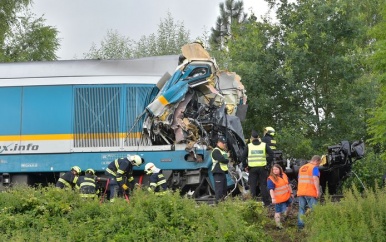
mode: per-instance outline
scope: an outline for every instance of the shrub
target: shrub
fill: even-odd
[[[344,198],[338,203],[328,201],[322,206],[318,205],[310,215],[306,219],[306,225],[308,228],[308,236],[306,241],[383,241],[386,236],[386,194],[384,189],[368,190],[362,194],[356,189],[354,189],[344,191]]]
[[[245,202],[235,199],[230,199],[215,206],[211,206],[207,204],[198,204],[193,200],[181,197],[178,193],[159,196],[137,189],[129,202],[123,199],[118,199],[113,203],[107,203],[99,204],[99,200],[82,200],[77,192],[57,189],[53,187],[38,188],[24,187],[16,187],[1,194],[0,199],[0,229],[3,235],[2,240],[22,241],[144,241],[271,241],[262,229],[267,220],[257,203],[251,201]]]
[[[367,188],[375,188],[377,185],[381,185],[383,183],[382,178],[385,173],[386,175],[386,162],[383,161],[379,155],[375,154],[370,148],[366,153],[364,158],[355,162],[353,165],[352,171],[357,175],[352,174],[345,182],[344,185],[345,188],[350,188],[354,186],[358,187],[362,192],[364,189],[361,183]]]

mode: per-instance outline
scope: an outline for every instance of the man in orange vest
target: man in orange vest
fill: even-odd
[[[304,165],[299,169],[298,180],[298,186],[297,195],[299,203],[298,224],[298,228],[300,229],[304,228],[304,223],[302,219],[304,215],[306,210],[306,205],[312,210],[313,206],[317,203],[317,199],[321,196],[320,183],[320,175],[319,166],[321,162],[321,157],[317,155],[314,155],[311,160],[308,164]]]

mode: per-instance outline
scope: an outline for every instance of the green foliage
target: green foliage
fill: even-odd
[[[309,154],[311,149],[318,152],[328,145],[334,144],[344,140],[356,140],[366,137],[366,123],[378,92],[375,80],[364,60],[370,51],[368,47],[371,40],[367,35],[367,30],[379,20],[377,9],[380,1],[333,1],[308,0],[304,1],[268,1],[276,10],[277,21],[273,23],[266,19],[261,23],[250,20],[238,25],[232,25],[232,38],[228,40],[229,57],[231,69],[240,75],[247,91],[249,107],[244,127],[247,131],[253,128],[259,130],[268,125],[276,128],[278,134],[283,134],[283,142],[288,143],[290,136],[295,134],[294,138],[305,141],[297,145],[293,143],[286,149],[296,156],[302,153]]]
[[[247,15],[244,11],[243,1],[225,0],[225,2],[219,4],[220,15],[217,19],[215,28],[211,28],[210,45],[212,50],[224,50],[228,40],[232,36],[231,32],[231,28],[232,24],[241,23],[246,20]]]
[[[247,134],[253,129],[261,131],[266,126],[273,126],[276,130],[280,129],[277,122],[283,114],[282,109],[277,106],[279,103],[278,97],[275,93],[281,85],[282,78],[278,76],[275,70],[280,63],[280,59],[275,49],[268,47],[272,45],[272,38],[277,30],[274,26],[262,23],[250,22],[250,23],[239,25],[234,25],[232,32],[233,37],[229,41],[229,54],[231,61],[229,68],[237,73],[241,76],[243,84],[247,90],[248,100],[248,111],[244,126]],[[291,109],[287,109],[284,113],[290,113]]]
[[[375,153],[371,149],[366,152],[365,157],[360,160],[356,161],[353,165],[352,170],[355,174],[351,174],[351,175],[344,183],[344,187],[349,188],[354,186],[358,188],[362,191],[364,190],[363,185],[368,189],[374,189],[378,185],[383,184],[382,178],[385,173],[386,175],[386,163],[380,156]]]
[[[107,33],[106,37],[102,40],[99,49],[94,42],[90,49],[89,53],[84,53],[84,57],[88,59],[124,59],[131,58],[133,54],[133,41],[130,39],[120,35],[117,31],[109,30]]]
[[[282,150],[286,156],[286,158],[310,159],[313,155],[318,154],[324,154],[326,150],[314,150],[312,143],[312,139],[306,138],[306,134],[304,134],[302,130],[298,130],[291,127],[287,128],[283,128],[277,138],[278,148]]]
[[[156,34],[154,33],[147,36],[142,36],[139,41],[135,41],[127,37],[119,35],[116,31],[109,30],[107,35],[101,43],[99,48],[94,42],[88,53],[84,53],[84,57],[90,59],[119,59],[136,58],[152,56],[169,55],[176,55],[181,53],[181,47],[190,42],[190,32],[186,30],[183,22],[176,22],[173,18],[170,12],[168,12],[167,17],[161,20]]]
[[[76,192],[61,190],[54,187],[40,188],[16,187],[1,194],[0,199],[0,229],[4,240],[23,241],[145,241],[270,241],[270,237],[264,233],[263,226],[268,222],[260,205],[253,201],[245,202],[238,200],[228,200],[216,206],[210,206],[206,204],[197,204],[193,199],[181,198],[178,193],[159,196],[140,190],[136,190],[129,203],[123,199],[118,199],[113,203],[99,204],[99,200],[82,200]]]
[[[369,56],[368,61],[369,65],[374,71],[374,77],[378,80],[377,86],[380,90],[375,107],[371,110],[371,117],[368,122],[369,126],[368,131],[372,136],[369,140],[372,144],[379,146],[381,149],[383,159],[386,159],[386,146],[385,148],[386,138],[385,134],[386,132],[386,124],[385,126],[386,118],[386,59],[385,55],[386,51],[386,35],[384,30],[386,27],[386,3],[383,3],[381,10],[381,14],[382,20],[376,25],[371,29],[371,34],[375,41],[373,43],[373,54]]]
[[[158,196],[143,190],[136,190],[129,202],[123,199],[118,199],[113,203],[104,203],[100,204],[98,200],[82,200],[77,192],[58,189],[54,187],[34,188],[22,186],[17,186],[0,194],[0,228],[3,240],[18,241],[209,241],[273,241],[279,239],[283,241],[365,241],[382,241],[386,234],[386,205],[386,191],[378,188],[368,189],[362,194],[355,189],[344,191],[345,198],[339,203],[333,203],[329,199],[324,203],[316,206],[315,210],[306,217],[306,226],[305,231],[299,234],[292,229],[296,224],[295,215],[285,231],[275,231],[273,218],[269,216],[269,211],[262,208],[261,204],[251,200],[242,201],[237,198],[232,198],[213,206],[182,197],[177,193]]]
[[[180,54],[182,46],[190,42],[190,31],[186,30],[183,22],[175,22],[170,12],[168,12],[167,17],[160,21],[160,23],[158,27],[157,34],[153,34],[148,37],[144,36],[137,42],[137,46],[135,49],[134,57],[154,56]]]
[[[1,2],[0,9],[0,62],[34,61],[49,60],[54,60],[57,58],[55,52],[59,47],[59,40],[57,37],[58,32],[55,27],[46,26],[42,17],[38,18],[30,12],[28,8],[32,1],[26,0],[21,1],[9,0],[5,0]]]
[[[322,206],[318,205],[310,215],[306,219],[306,225],[309,229],[307,232],[307,237],[305,241],[383,241],[386,236],[386,191],[378,188],[374,190],[368,190],[363,194],[360,193],[355,189],[344,191],[344,198],[339,203],[335,203],[328,201]]]

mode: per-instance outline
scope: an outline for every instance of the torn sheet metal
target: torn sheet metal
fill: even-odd
[[[146,108],[146,116],[143,126],[145,135],[153,145],[176,144],[187,144],[186,150],[191,153],[193,147],[198,146],[215,147],[218,136],[225,136],[233,158],[237,163],[245,144],[240,119],[237,115],[239,107],[243,107],[243,115],[246,111],[245,108],[247,100],[244,87],[241,81],[240,76],[233,72],[224,71],[220,71],[215,61],[200,44],[192,43],[182,47],[182,54],[181,61],[172,76],[166,81],[161,82],[157,85],[159,92]]]

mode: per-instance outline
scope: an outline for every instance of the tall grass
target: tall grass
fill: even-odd
[[[307,232],[307,241],[364,241],[368,242],[373,241],[386,241],[386,192],[385,188],[376,188],[373,190],[367,190],[361,194],[355,187],[344,191],[344,198],[339,203],[328,201],[322,205],[318,205],[306,220],[308,229]]]
[[[262,213],[263,209],[254,202],[243,202],[236,200],[228,200],[216,206],[210,206],[206,204],[198,204],[193,200],[184,198],[176,193],[159,197],[142,190],[136,190],[129,203],[123,199],[119,199],[114,203],[107,203],[99,204],[99,200],[82,200],[76,192],[71,191],[59,190],[53,187],[38,188],[22,187],[16,187],[11,190],[0,194],[0,231],[2,231],[2,239],[12,241],[149,241],[270,241],[270,237],[263,231],[263,226],[267,219]]]
[[[106,203],[100,204],[98,200],[83,200],[76,192],[61,190],[51,187],[32,188],[19,186],[0,194],[0,223],[1,239],[5,241],[112,241],[199,241],[272,241],[276,240],[285,241],[385,241],[386,235],[386,194],[385,189],[378,188],[361,193],[356,188],[344,191],[345,198],[338,203],[329,200],[316,206],[313,212],[306,216],[306,229],[300,233],[296,231],[296,218],[292,217],[290,221],[286,221],[286,230],[276,231],[272,215],[258,203],[251,200],[244,201],[237,199],[230,199],[213,206],[182,197],[177,193],[158,196],[139,189],[135,191],[129,202],[123,199],[117,199],[115,203]]]

